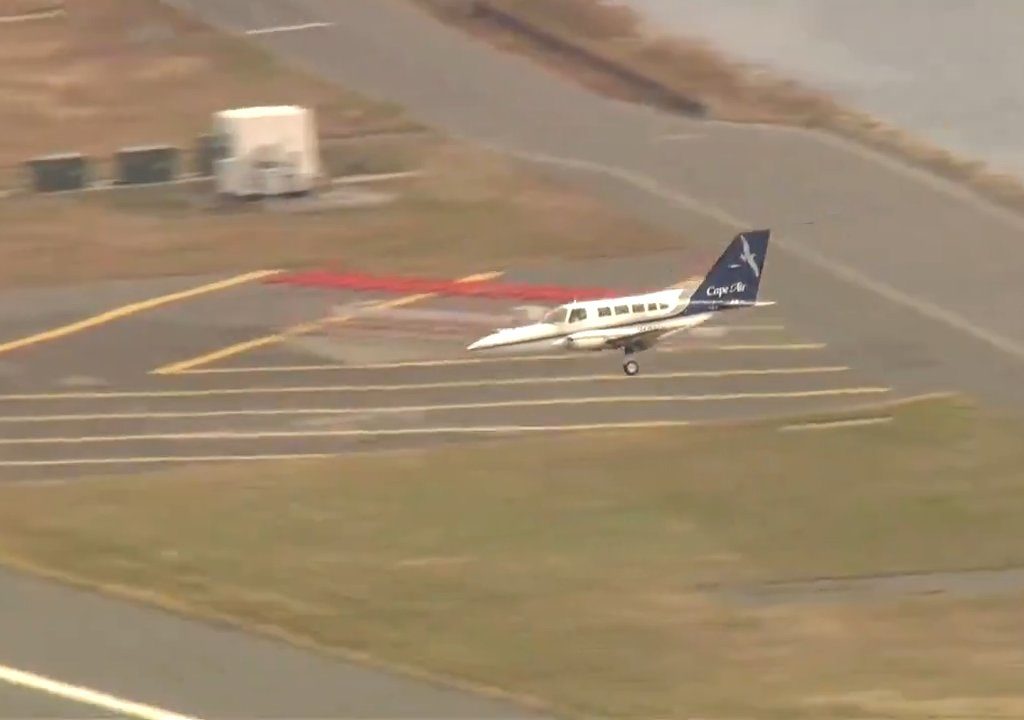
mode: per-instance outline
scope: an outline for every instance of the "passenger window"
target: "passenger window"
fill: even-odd
[[[611,315],[611,308],[607,307],[602,307],[598,309],[598,315],[602,317]]]
[[[636,313],[640,313],[644,312],[644,305],[642,304],[634,304],[632,307],[632,311]]]
[[[586,310],[583,308],[576,308],[571,311],[569,318],[569,323],[576,322],[582,320],[586,318]]]
[[[619,315],[620,314],[628,314],[629,310],[628,306],[624,305],[615,307],[615,314]]]
[[[659,305],[659,308],[665,310],[663,309],[668,309],[668,305],[663,303]]]
[[[658,305],[655,303],[649,303],[647,307],[648,311],[655,311],[658,309]]]

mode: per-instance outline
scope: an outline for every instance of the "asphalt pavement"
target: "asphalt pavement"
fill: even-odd
[[[921,391],[962,389],[1015,410],[1024,407],[1024,325],[1013,311],[1024,297],[1014,273],[1021,265],[1017,220],[945,185],[845,145],[804,133],[690,121],[594,96],[520,58],[506,57],[435,22],[400,0],[381,2],[178,0],[234,31],[323,22],[328,26],[259,34],[254,39],[334,81],[406,105],[429,122],[531,158],[626,210],[698,237],[713,254],[740,228],[770,226],[778,233],[762,292],[780,303],[776,312],[745,313],[729,322],[763,328],[693,336],[641,357],[641,375],[626,379],[614,355],[473,362],[460,351],[469,328],[443,335],[389,328],[328,330],[277,342],[175,375],[152,375],[151,370],[322,316],[336,300],[299,290],[248,285],[147,311],[0,354],[5,377],[0,407],[0,479],[17,481],[157,466],[182,458],[334,452],[368,446],[461,439],[467,434],[569,424],[705,421],[846,407]],[[60,682],[28,689],[0,679],[0,717],[117,717],[119,713],[56,698],[54,690],[85,687],[193,717],[514,717],[525,713],[504,704],[320,657],[285,646],[7,573],[0,575],[0,674],[15,668]],[[14,336],[45,331],[48,321],[73,322],[68,306],[57,301],[50,318],[16,305],[5,328]],[[653,262],[640,258],[611,270],[625,284],[640,284]],[[545,279],[587,284],[594,266],[553,268]],[[509,269],[508,280],[536,278]]]
[[[281,326],[240,313],[241,327],[231,321],[240,306],[288,304],[288,287],[266,286],[243,288],[103,326],[62,341],[8,354],[8,364],[27,363],[38,384],[0,394],[0,480],[74,478],[191,462],[335,454],[358,449],[418,445],[487,436],[603,426],[630,427],[740,420],[842,409],[894,398],[902,392],[851,365],[821,342],[791,333],[777,308],[738,311],[691,333],[675,335],[656,349],[640,354],[641,373],[625,377],[618,353],[567,353],[549,349],[466,352],[468,342],[511,319],[515,309],[505,301],[421,302],[416,309],[393,309],[331,324],[330,304],[297,290],[310,313],[328,322],[323,327],[169,375],[150,374],[160,364],[278,331]],[[118,380],[67,386],[68,365],[82,364],[91,375],[106,367],[115,369]],[[43,374],[52,362],[62,369],[47,380]],[[138,339],[151,335],[142,352],[135,350]]]
[[[363,2],[243,0],[167,0],[170,4],[191,10],[219,27],[251,37],[290,62],[370,96],[398,102],[421,119],[447,131],[538,162],[539,166],[593,189],[619,208],[681,231],[713,247],[739,229],[768,226],[776,230],[777,255],[772,261],[772,294],[789,309],[791,320],[858,353],[895,383],[912,384],[924,391],[958,389],[1013,411],[1024,411],[1024,325],[1017,310],[1024,305],[1024,287],[1016,279],[1024,257],[1019,237],[1024,224],[1018,216],[996,208],[956,186],[826,135],[804,131],[693,120],[599,97],[521,57],[504,54],[435,21],[406,0]]]
[[[506,301],[431,299],[387,311],[359,314],[345,322],[334,321],[356,302],[385,299],[251,282],[97,322],[74,323],[64,306],[36,317],[36,306],[24,306],[9,327],[31,326],[32,342],[21,346],[14,337],[1,355],[8,375],[0,386],[0,481],[86,481],[89,477],[187,464],[425,445],[521,432],[551,432],[568,427],[626,426],[731,420],[869,405],[902,394],[852,365],[822,342],[792,332],[781,307],[735,312],[698,332],[674,337],[658,349],[641,354],[641,375],[625,377],[617,353],[466,352],[469,341],[525,311]],[[528,717],[516,706],[300,651],[282,644],[200,624],[5,571],[0,576],[0,717],[170,717],[170,711],[191,718]],[[263,337],[273,341],[176,374],[153,374],[159,367]],[[182,279],[153,286],[153,292],[178,293],[224,278]],[[132,307],[151,301],[139,284],[118,300]],[[656,286],[671,278],[671,263],[649,280]],[[97,691],[116,704],[96,707],[87,698]],[[314,329],[288,337],[280,332],[295,323]],[[32,673],[34,685],[14,685],[19,673]],[[110,310],[99,304],[89,309],[103,318]]]
[[[148,720],[190,720],[268,718],[335,720],[362,718],[524,718],[537,716],[513,705],[321,655],[227,628],[202,623],[0,570],[0,718],[144,718]],[[51,681],[34,687],[15,686],[8,681],[12,669]],[[101,692],[112,700],[106,705],[89,703],[82,690]]]

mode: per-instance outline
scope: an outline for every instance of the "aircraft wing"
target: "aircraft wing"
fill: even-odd
[[[638,350],[647,349],[664,337],[684,329],[686,327],[654,327],[646,328],[642,326],[638,328],[621,329],[617,328],[597,329],[578,332],[567,337],[567,344],[575,344],[580,346],[598,348],[619,349],[630,346]]]

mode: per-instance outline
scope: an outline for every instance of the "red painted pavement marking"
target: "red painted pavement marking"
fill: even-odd
[[[631,294],[626,290],[591,287],[574,287],[481,281],[460,283],[456,281],[391,275],[378,276],[362,273],[339,273],[319,270],[276,275],[266,280],[271,283],[311,287],[332,288],[400,294],[411,294],[430,293],[445,296],[473,297],[543,301],[557,303],[613,297]]]

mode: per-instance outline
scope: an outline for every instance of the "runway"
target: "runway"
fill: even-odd
[[[253,718],[290,718],[314,720],[351,720],[366,718],[411,718],[521,719],[542,717],[510,703],[440,686],[433,682],[322,655],[270,639],[207,624],[0,570],[3,610],[0,615],[0,718],[52,720],[67,718],[133,718],[139,720],[201,720]],[[31,674],[26,684],[14,684],[13,671]]]
[[[119,382],[88,387],[50,389],[45,382],[34,391],[0,393],[0,477],[9,481],[142,471],[175,464],[327,456],[359,450],[415,446],[525,433],[672,426],[790,415],[870,404],[893,397],[892,388],[847,364],[824,343],[794,335],[774,308],[738,312],[688,334],[680,334],[638,357],[643,371],[636,377],[624,376],[617,353],[573,353],[540,347],[531,350],[466,352],[468,342],[513,318],[515,309],[506,302],[489,300],[456,301],[435,299],[418,302],[415,310],[398,308],[337,321],[326,303],[309,320],[312,329],[209,363],[166,374],[125,370]],[[206,331],[191,333],[178,314],[178,338],[164,334],[167,349],[202,348],[198,338],[214,337],[237,301],[228,294],[193,306],[192,324]],[[263,286],[233,291],[268,307],[297,291]],[[131,331],[130,325],[100,330],[108,346]],[[154,365],[177,358],[141,355]],[[255,337],[276,333],[280,328],[267,324]],[[156,315],[135,321],[161,327]],[[66,348],[49,348],[67,358]]]
[[[688,424],[776,416],[870,405],[901,395],[827,345],[791,330],[782,306],[730,313],[694,333],[678,335],[640,356],[641,374],[627,378],[617,353],[469,353],[464,347],[473,339],[530,311],[506,301],[372,296],[269,285],[254,279],[232,285],[229,278],[181,278],[131,286],[119,295],[102,285],[95,294],[125,305],[88,307],[89,315],[73,314],[74,295],[16,306],[9,295],[0,299],[3,308],[21,307],[8,322],[32,342],[13,336],[0,356],[0,482],[78,482],[110,474],[138,473],[140,484],[154,470],[223,462],[249,462],[423,446],[517,434],[665,426],[687,432]],[[5,612],[0,613],[0,717],[129,717],[159,720],[202,720],[244,716],[324,718],[536,717],[513,704],[305,653],[281,644],[207,626],[1,571]],[[153,299],[213,284],[218,289],[160,304]],[[676,280],[668,263],[648,277],[655,287]],[[650,270],[622,264],[622,272],[635,278]],[[387,306],[383,312],[353,313],[352,307]]]
[[[921,391],[962,390],[1013,412],[1024,412],[1024,325],[1010,308],[1024,306],[1024,292],[1013,271],[1024,262],[1019,237],[1024,220],[972,196],[962,188],[835,138],[803,130],[693,120],[599,97],[519,56],[500,52],[438,23],[406,1],[339,3],[316,0],[288,3],[242,0],[164,0],[233,33],[276,29],[251,38],[287,61],[357,91],[404,105],[414,116],[445,131],[500,150],[597,193],[611,205],[704,242],[711,251],[739,229],[773,227],[777,253],[772,262],[773,296],[788,307],[791,324],[819,337],[899,384]]]

